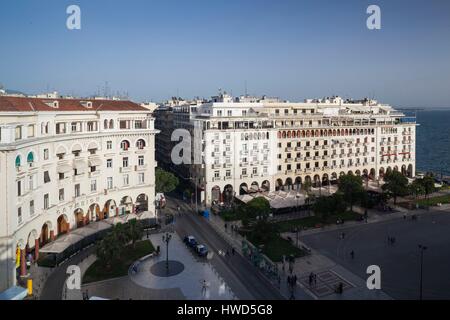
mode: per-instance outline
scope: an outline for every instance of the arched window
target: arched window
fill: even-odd
[[[129,141],[125,140],[124,139],[121,143],[121,148],[123,151],[127,151],[129,149],[130,145]]]
[[[109,122],[109,129],[114,129],[114,120],[111,119]]]
[[[27,156],[27,163],[33,163],[34,161],[34,154],[31,152],[29,152]]]
[[[136,147],[139,149],[143,149],[145,146],[145,141],[143,139],[139,139],[136,143]]]
[[[104,121],[104,129],[108,129],[108,121],[106,118]]]
[[[20,155],[17,155],[16,159],[15,160],[15,165],[16,167],[20,167],[21,165],[21,159]]]

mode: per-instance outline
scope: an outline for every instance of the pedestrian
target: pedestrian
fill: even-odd
[[[353,250],[350,252],[351,259],[354,259],[355,254]]]
[[[314,276],[312,272],[311,272],[309,276],[309,286],[311,287],[313,283]]]
[[[293,285],[295,288],[295,286],[297,282],[297,277],[294,273],[293,280]]]
[[[317,274],[314,273],[313,276],[314,285],[316,286],[317,284]]]
[[[235,250],[233,246],[231,250],[233,257],[235,254]]]
[[[341,237],[341,239],[345,239],[345,234],[346,233],[342,232]]]
[[[227,231],[227,227],[228,227],[226,222],[224,225],[225,231]]]

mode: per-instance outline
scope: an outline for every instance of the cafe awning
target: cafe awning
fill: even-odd
[[[68,164],[64,165],[58,165],[57,168],[57,172],[60,173],[66,173],[71,171],[72,169],[73,168],[69,165]]]
[[[88,163],[90,167],[95,166],[93,167],[101,166],[102,164],[102,159],[100,158],[92,158],[94,159],[89,159]]]

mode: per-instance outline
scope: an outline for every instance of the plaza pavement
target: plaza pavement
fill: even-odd
[[[307,258],[299,259],[296,264],[297,271],[302,269],[304,273],[315,272],[328,269],[335,272],[362,288],[364,283],[359,280],[367,279],[366,268],[370,265],[378,265],[381,269],[381,290],[394,299],[418,299],[419,293],[420,252],[418,248],[418,244],[429,246],[424,255],[424,272],[423,289],[424,299],[450,299],[450,277],[448,271],[450,267],[450,254],[448,254],[450,245],[450,205],[445,205],[427,210],[414,210],[413,213],[419,216],[415,222],[408,217],[404,219],[403,212],[389,215],[385,218],[365,224],[336,226],[323,230],[300,234],[301,242],[313,249],[313,255]],[[387,236],[396,238],[396,245],[388,245]],[[370,298],[364,290],[352,296],[356,299],[360,295]],[[351,260],[350,251],[355,251],[355,258]],[[341,233],[345,231],[345,238],[341,239]]]

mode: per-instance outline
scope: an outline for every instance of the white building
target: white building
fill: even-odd
[[[0,100],[0,292],[16,282],[16,251],[18,247],[23,258],[27,250],[39,255],[39,248],[61,235],[95,221],[122,215],[138,213],[139,218],[151,218],[155,216],[154,203],[155,190],[154,171],[156,164],[154,157],[154,142],[156,131],[149,110],[129,101],[69,99],[51,99],[4,96]],[[25,271],[23,263],[20,268],[21,274]]]
[[[259,99],[235,99],[225,94],[221,94],[207,103],[175,107],[173,112],[174,128],[189,128],[194,141],[193,148],[199,150],[201,157],[199,163],[188,166],[190,171],[189,177],[194,177],[202,195],[201,199],[207,206],[216,201],[226,201],[237,195],[255,191],[294,190],[301,190],[305,181],[320,187],[334,183],[340,175],[350,173],[363,176],[368,180],[379,180],[387,171],[398,170],[411,177],[415,175],[415,119],[409,119],[391,107],[367,99],[359,101],[347,100],[337,97],[307,100],[302,103],[294,103],[265,98]]]

